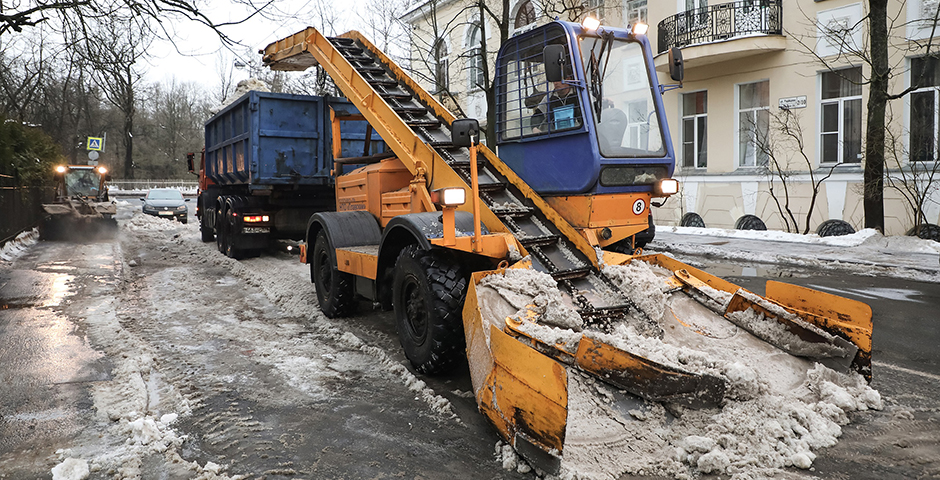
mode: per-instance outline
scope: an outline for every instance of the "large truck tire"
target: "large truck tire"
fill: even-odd
[[[225,208],[222,216],[217,223],[218,230],[216,235],[217,239],[217,245],[221,253],[229,257],[237,260],[243,258],[244,252],[240,249],[236,248],[233,241],[236,217],[232,215],[232,208]]]
[[[335,251],[331,246],[324,231],[319,231],[314,246],[312,260],[310,264],[311,279],[315,287],[320,310],[329,318],[334,318],[349,315],[355,306],[354,287],[354,277],[347,273],[341,272],[336,268]]]
[[[215,235],[212,229],[205,226],[203,222],[200,222],[200,228],[201,238],[202,242],[211,242],[215,239]]]
[[[404,248],[396,262],[393,280],[393,305],[401,343],[407,357],[418,372],[424,374],[434,374],[448,371],[462,356],[465,344],[461,314],[468,281],[461,266],[442,253],[423,250],[414,245]]]

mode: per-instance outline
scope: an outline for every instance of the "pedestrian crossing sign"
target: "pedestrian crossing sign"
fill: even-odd
[[[88,137],[87,142],[87,150],[96,151],[101,151],[103,146],[103,139],[99,137]]]

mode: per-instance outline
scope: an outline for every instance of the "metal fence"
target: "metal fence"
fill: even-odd
[[[53,189],[48,187],[30,187],[16,186],[13,177],[0,173],[0,246],[27,229],[38,226],[44,215],[42,208],[42,202],[51,200],[54,194]]]
[[[198,180],[192,180],[156,179],[143,179],[141,180],[113,180],[109,182],[109,185],[123,191],[145,191],[152,188],[178,188],[182,190],[191,190],[195,191],[198,187]]]
[[[662,20],[658,25],[658,53],[667,52],[672,47],[681,47],[694,44],[713,42],[755,34],[782,34],[782,6],[780,0],[742,0],[685,11]]]

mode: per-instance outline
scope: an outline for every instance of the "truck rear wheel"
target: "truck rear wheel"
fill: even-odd
[[[226,209],[224,214],[221,219],[217,222],[218,227],[217,238],[217,245],[220,251],[227,256],[234,259],[241,259],[244,252],[233,245],[234,232],[236,228],[237,217],[233,214],[233,209]]]
[[[425,374],[433,374],[446,371],[458,361],[464,348],[464,339],[461,314],[467,287],[467,279],[460,265],[441,253],[421,250],[416,246],[409,246],[402,251],[396,262],[393,283],[393,305],[401,343],[407,357],[418,372]]]
[[[209,242],[214,241],[215,237],[213,229],[206,227],[201,220],[200,225],[201,240],[204,242]]]
[[[354,279],[352,275],[338,271],[335,267],[335,252],[331,246],[325,232],[321,231],[317,236],[314,246],[312,261],[310,265],[311,273],[311,279],[315,285],[317,297],[320,309],[327,317],[334,318],[349,315],[355,306],[353,284]]]

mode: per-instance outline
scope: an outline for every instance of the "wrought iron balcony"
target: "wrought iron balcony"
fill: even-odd
[[[745,0],[709,6],[679,13],[658,23],[658,53],[666,52],[672,47],[681,47],[689,45],[722,41],[757,34],[782,35],[782,0]]]

